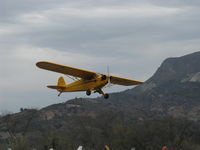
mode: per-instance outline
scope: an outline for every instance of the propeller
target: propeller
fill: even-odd
[[[111,83],[111,79],[112,77],[110,75],[110,70],[108,65],[107,68],[107,73],[108,79],[108,83],[107,87],[111,87],[112,86]]]
[[[111,75],[110,77],[110,73],[109,66],[107,66],[107,75],[102,75],[101,79],[102,77],[102,80],[106,80],[108,77],[108,82],[106,86],[105,85],[105,89],[107,87],[111,87],[112,85],[111,81],[112,77]]]

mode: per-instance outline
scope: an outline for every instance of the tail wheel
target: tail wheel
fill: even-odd
[[[91,91],[89,90],[87,90],[86,92],[86,96],[87,94],[88,96],[91,95]]]
[[[105,94],[104,97],[106,99],[110,98],[109,97],[109,94]]]

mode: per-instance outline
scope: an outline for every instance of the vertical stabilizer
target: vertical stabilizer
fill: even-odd
[[[58,80],[57,86],[60,87],[66,87],[66,83],[63,77],[60,77]]]
[[[60,77],[58,80],[58,81],[57,85],[49,85],[46,87],[53,89],[55,89],[59,92],[61,92],[57,95],[60,96],[61,94],[67,86],[63,77]]]

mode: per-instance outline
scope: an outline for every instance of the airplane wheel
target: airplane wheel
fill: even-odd
[[[91,91],[89,90],[87,90],[86,92],[86,96],[87,94],[88,96],[91,95]]]
[[[106,99],[110,98],[109,97],[109,94],[105,94],[104,97]]]

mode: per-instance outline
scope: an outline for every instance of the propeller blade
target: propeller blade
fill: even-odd
[[[108,84],[110,84],[110,73],[109,66],[107,66],[107,70],[108,80]]]

